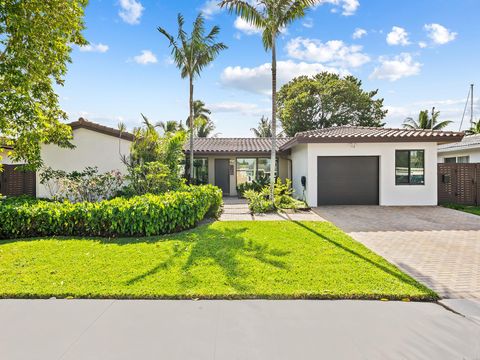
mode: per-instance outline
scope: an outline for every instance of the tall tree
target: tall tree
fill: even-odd
[[[159,127],[164,133],[164,134],[178,131],[183,130],[183,126],[182,121],[178,122],[174,120],[169,120],[167,121],[161,121],[156,124],[156,127]]]
[[[473,123],[470,129],[464,132],[468,135],[475,135],[480,134],[480,118],[477,122],[473,122]]]
[[[85,27],[83,18],[87,0],[30,0],[26,1],[12,0],[0,1],[0,132],[14,148],[12,155],[15,161],[28,163],[31,168],[38,168],[42,163],[40,152],[40,143],[53,143],[63,147],[70,147],[71,129],[59,121],[68,117],[60,107],[57,95],[54,90],[54,84],[63,85],[68,63],[72,61],[70,55],[72,45],[87,45],[82,33]]]
[[[287,136],[293,136],[298,132],[306,131],[335,126],[347,125],[366,126],[383,126],[382,120],[388,112],[383,109],[383,99],[376,99],[378,90],[368,91],[362,90],[362,81],[352,76],[342,77],[336,74],[323,72],[310,77],[303,75],[292,80],[281,88],[278,98],[278,115]]]
[[[265,50],[271,50],[272,60],[271,64],[272,68],[272,114],[271,118],[272,136],[271,165],[270,190],[270,196],[272,203],[274,200],[275,170],[276,164],[276,115],[277,71],[276,48],[276,41],[279,34],[283,30],[292,22],[304,16],[307,9],[312,6],[322,2],[321,0],[224,0],[220,4],[221,7],[227,8],[230,13],[235,13],[251,25],[262,31],[262,39]]]
[[[267,117],[263,116],[262,116],[258,124],[257,128],[251,128],[251,130],[255,135],[257,138],[268,137],[272,137],[272,130],[271,123]]]
[[[433,108],[431,113],[427,110],[420,111],[417,120],[413,119],[414,118],[409,117],[404,120],[403,127],[406,129],[425,129],[440,130],[448,126],[452,121],[447,120],[443,121],[438,121],[440,115],[440,111],[435,111],[435,108]]]
[[[196,128],[196,136],[201,138],[205,138],[211,136],[215,137],[219,134],[212,134],[215,129],[215,125],[211,119],[205,119],[199,118],[197,119]]]
[[[180,69],[182,78],[188,78],[189,82],[189,118],[194,120],[194,103],[193,99],[194,89],[194,80],[200,75],[201,71],[215,59],[221,51],[228,47],[224,44],[216,41],[220,28],[216,25],[206,35],[205,20],[201,14],[198,15],[193,24],[193,28],[189,36],[184,29],[184,17],[179,13],[177,18],[178,26],[178,30],[176,38],[159,26],[158,31],[168,39],[171,48],[173,59],[177,67]],[[190,165],[187,176],[191,181],[194,157],[193,141],[194,135],[194,127],[190,125]]]

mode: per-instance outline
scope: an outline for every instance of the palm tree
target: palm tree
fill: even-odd
[[[212,133],[215,129],[215,125],[211,119],[207,119],[197,118],[196,131],[196,136],[201,138],[205,138],[211,135]],[[212,137],[215,137],[219,134],[213,134]]]
[[[189,78],[189,114],[190,119],[194,119],[194,103],[193,99],[194,87],[194,81],[196,77],[200,76],[201,71],[216,58],[221,51],[228,47],[222,43],[215,42],[220,30],[219,26],[214,26],[206,36],[205,25],[204,27],[205,20],[201,14],[198,15],[193,24],[193,28],[191,33],[188,37],[183,27],[184,27],[184,17],[179,13],[177,18],[178,26],[178,32],[175,38],[164,29],[158,26],[158,31],[168,39],[174,62],[181,72],[181,78]],[[190,165],[187,176],[191,180],[191,169],[193,169],[194,153],[193,145],[194,127],[190,126]]]
[[[470,129],[465,131],[466,134],[469,135],[476,135],[480,134],[480,118],[477,122],[473,122]]]
[[[207,108],[206,107],[204,102],[200,100],[195,100],[193,104],[193,112],[194,124],[198,119],[209,120],[210,120],[209,115],[211,115],[211,111]],[[190,120],[190,116],[189,116],[186,121],[187,126],[190,128],[191,124]]]
[[[183,126],[182,122],[178,122],[174,120],[170,120],[165,122],[163,121],[158,122],[155,126],[161,128],[165,134],[168,133],[173,133],[180,130],[183,130]]]
[[[257,138],[268,137],[272,137],[272,132],[271,123],[267,117],[262,116],[257,127],[258,128],[251,128],[251,130],[255,135]]]
[[[453,122],[448,120],[438,122],[439,114],[440,116],[440,111],[436,111],[433,107],[432,112],[430,117],[428,110],[419,111],[418,120],[414,120],[413,118],[409,117],[404,120],[403,127],[406,129],[423,129],[440,130],[444,128]]]
[[[223,0],[220,4],[221,8],[225,7],[231,13],[235,13],[242,18],[248,23],[257,28],[262,30],[262,39],[265,50],[271,50],[272,60],[272,109],[271,124],[272,142],[271,161],[270,196],[273,203],[274,195],[276,152],[276,85],[277,76],[276,51],[276,40],[281,31],[285,29],[287,25],[304,16],[307,9],[312,6],[321,2],[321,0],[258,0],[254,2],[250,0]]]

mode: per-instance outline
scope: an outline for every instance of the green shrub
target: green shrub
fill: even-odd
[[[246,197],[245,196],[245,192],[249,190],[252,190],[258,192],[262,191],[264,187],[269,185],[269,178],[266,176],[257,176],[257,177],[253,182],[249,183],[243,183],[237,186],[237,193],[240,198]]]
[[[264,192],[257,192],[253,190],[246,190],[244,194],[245,198],[248,200],[248,204],[250,211],[256,214],[269,212],[274,210],[271,202],[268,198],[269,195],[265,196]]]
[[[291,209],[295,210],[306,206],[304,202],[294,199],[293,196],[293,192],[291,180],[287,179],[284,184],[280,178],[278,178],[274,187],[274,205],[270,200],[270,186],[264,186],[260,191],[252,190],[248,190],[244,192],[244,196],[248,201],[250,210],[254,213],[263,213],[277,209],[280,210]]]
[[[149,194],[130,198],[118,198],[102,201],[96,203],[86,202],[73,203],[67,202],[32,201],[0,202],[0,238],[17,238],[41,236],[106,236],[110,237],[125,236],[149,236],[170,233],[190,228],[206,217],[214,217],[218,215],[222,201],[222,193],[220,189],[211,185],[185,187],[183,191],[170,192],[160,195]]]

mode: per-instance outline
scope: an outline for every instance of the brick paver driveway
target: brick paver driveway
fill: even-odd
[[[480,299],[480,217],[474,215],[440,207],[390,207],[368,206],[328,206],[315,209],[316,213],[327,220],[332,222],[356,239],[438,293],[442,298],[465,298]]]

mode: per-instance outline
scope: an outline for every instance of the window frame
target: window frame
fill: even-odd
[[[270,157],[262,156],[237,156],[239,157],[235,157],[235,178],[236,186],[240,185],[239,184],[238,179],[238,171],[239,173],[238,164],[238,160],[247,159],[254,159],[255,161],[255,179],[256,179],[258,175],[258,171],[259,159],[266,159],[270,160],[271,158]],[[276,162],[275,173],[276,171],[275,180],[278,176],[279,172],[279,159],[280,158],[276,157]]]
[[[206,181],[205,185],[209,183],[209,161],[208,157],[203,157],[203,156],[201,157],[194,157],[194,163],[195,161],[196,160],[200,160],[205,161],[206,169]],[[194,170],[192,169],[192,178],[196,180],[197,181],[198,179],[197,177],[193,176],[194,174]],[[198,182],[200,184],[204,184],[203,182]],[[188,161],[185,163],[188,164]],[[196,175],[198,175],[197,173]],[[195,166],[194,167],[195,169]]]
[[[394,168],[395,174],[395,185],[398,186],[424,186],[426,185],[426,181],[425,162],[426,164],[425,155],[425,149],[396,149],[395,152],[395,164]],[[422,152],[423,154],[423,183],[412,183],[411,180],[411,168],[412,170],[411,161],[411,153],[416,151],[417,152]],[[407,152],[408,154],[408,182],[399,182],[397,179],[397,153],[400,152]]]

